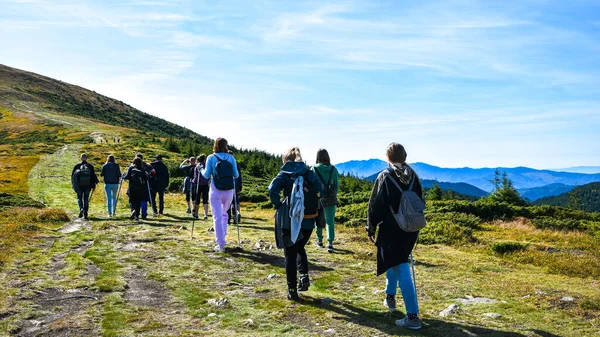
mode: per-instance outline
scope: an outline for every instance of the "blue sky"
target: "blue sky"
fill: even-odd
[[[321,1],[84,1],[0,0],[0,63],[57,78],[124,101],[144,111],[185,126],[209,137],[224,136],[237,147],[258,148],[277,153],[298,145],[310,163],[319,147],[327,147],[334,162],[383,157],[385,148],[392,140],[406,145],[410,163],[418,161],[445,167],[523,166],[551,168],[600,164],[600,2],[588,1],[362,1],[325,2]]]

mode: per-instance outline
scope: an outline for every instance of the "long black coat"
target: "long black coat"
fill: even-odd
[[[409,233],[402,230],[395,221],[389,206],[391,205],[394,211],[397,212],[400,204],[400,200],[402,193],[391,181],[385,183],[385,179],[395,179],[406,191],[410,185],[403,183],[396,175],[392,169],[387,169],[379,174],[375,183],[370,199],[368,209],[368,221],[367,230],[370,235],[374,235],[378,226],[376,243],[377,249],[377,275],[383,274],[390,268],[409,261],[409,256],[415,246],[418,236],[418,232]],[[418,176],[409,168],[410,176],[414,176],[415,181],[412,190],[423,200],[422,189]],[[408,175],[405,180],[412,179]]]
[[[163,192],[168,188],[170,176],[169,175],[169,171],[166,165],[162,161],[158,161],[158,160],[151,163],[152,166],[156,172],[156,178],[151,181],[151,186],[152,190],[157,191]]]

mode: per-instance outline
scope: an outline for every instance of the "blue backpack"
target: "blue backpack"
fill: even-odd
[[[234,176],[233,165],[229,161],[221,159],[215,153],[215,157],[219,160],[215,167],[213,183],[218,190],[230,190],[234,189]]]

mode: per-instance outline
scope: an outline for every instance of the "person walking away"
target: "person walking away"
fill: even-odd
[[[179,168],[183,170],[184,176],[183,189],[183,193],[186,195],[187,209],[186,213],[189,214],[191,213],[191,203],[194,199],[195,190],[193,184],[193,177],[194,173],[193,170],[196,166],[196,157],[191,157],[185,160],[180,164]]]
[[[129,180],[129,186],[127,192],[129,196],[130,204],[133,209],[130,218],[131,219],[139,222],[141,207],[141,202],[143,198],[147,193],[147,187],[148,175],[145,169],[144,164],[141,158],[136,157],[123,178],[125,180]]]
[[[116,208],[117,195],[119,187],[119,183],[122,176],[119,165],[117,164],[113,155],[109,155],[107,158],[107,162],[102,167],[100,176],[104,178],[104,183],[106,198],[108,212],[108,216],[111,217],[115,216]]]
[[[72,182],[72,186],[77,195],[78,206],[80,211],[78,217],[88,220],[89,200],[90,192],[94,190],[99,181],[97,176],[94,171],[94,167],[87,162],[88,158],[87,154],[83,153],[80,158],[81,162],[77,164],[73,167],[71,178]]]
[[[198,218],[199,207],[201,200],[203,206],[204,214],[203,219],[205,222],[208,218],[208,211],[209,189],[209,179],[207,179],[201,174],[201,170],[206,168],[206,156],[207,155],[203,154],[197,157],[197,164],[194,173],[193,183],[196,184],[196,189],[197,189],[195,201],[195,206],[193,212],[195,217]]]
[[[232,214],[235,214],[237,217],[237,223],[239,224],[241,220],[240,203],[240,199],[242,188],[242,176],[241,171],[238,163],[237,168],[239,173],[239,177],[235,180],[235,195],[234,202],[232,202],[232,206],[227,210],[228,218],[228,224],[230,224],[233,218]],[[229,150],[228,153],[233,155],[233,151]]]
[[[162,215],[164,211],[164,197],[165,191],[169,185],[169,179],[170,179],[168,167],[164,164],[162,160],[162,156],[160,154],[155,157],[155,161],[152,162],[151,165],[156,172],[156,178],[151,181],[152,201],[153,213]],[[156,198],[157,193],[159,198],[159,203],[157,207]]]
[[[416,291],[410,272],[409,257],[417,241],[418,232],[407,232],[401,229],[394,216],[400,211],[400,203],[402,194],[412,189],[423,202],[422,186],[416,172],[406,162],[407,153],[402,145],[397,143],[391,143],[388,147],[386,152],[389,168],[380,173],[375,182],[368,205],[367,222],[366,228],[369,238],[377,247],[377,275],[386,274],[386,297],[384,301],[384,306],[391,310],[396,310],[396,297],[397,287],[400,287],[406,310],[406,317],[396,321],[397,325],[417,330],[421,328]],[[375,238],[377,228],[377,238]]]
[[[315,226],[315,220],[317,216],[321,187],[317,177],[303,162],[299,148],[295,147],[283,154],[283,165],[277,175],[269,185],[268,190],[270,199],[275,209],[281,208],[282,202],[279,192],[283,191],[283,200],[292,198],[293,184],[303,178],[303,194],[304,200],[303,204],[304,212],[299,215],[300,219],[291,219],[291,228],[283,228],[283,236],[286,274],[288,293],[288,299],[296,301],[300,300],[298,291],[307,291],[310,285],[308,260],[305,248]],[[294,239],[293,234],[298,232],[293,227],[300,225],[299,235]],[[298,271],[301,275],[298,282]]]
[[[140,158],[142,161],[142,166],[145,172],[147,177],[145,189],[145,192],[142,194],[140,203],[141,205],[141,211],[142,219],[147,219],[148,209],[147,205],[151,198],[150,182],[152,182],[156,177],[156,172],[152,166],[152,165],[143,161],[143,156],[140,152],[136,156],[136,158]]]
[[[216,241],[215,251],[220,252],[224,252],[224,248],[226,243],[225,239],[227,234],[227,210],[231,206],[234,190],[234,181],[239,175],[237,168],[237,164],[234,156],[228,153],[228,144],[226,138],[217,138],[214,143],[213,149],[213,153],[207,157],[206,168],[201,170],[202,175],[207,179],[211,179],[209,191],[209,197],[213,218]]]
[[[329,153],[324,148],[317,151],[316,165],[312,169],[316,174],[320,181],[323,187],[323,194],[321,197],[321,201],[324,208],[327,230],[328,252],[333,252],[333,244],[335,237],[335,216],[337,205],[337,196],[339,188],[339,174],[336,167],[331,165]],[[320,248],[324,248],[323,241],[323,228],[316,227],[317,238],[316,245]]]

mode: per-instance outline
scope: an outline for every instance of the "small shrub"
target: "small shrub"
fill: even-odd
[[[536,218],[531,221],[532,225],[537,228],[542,229],[570,230],[578,230],[583,229],[579,220],[571,219],[559,219],[546,216]]]
[[[18,231],[39,231],[40,229],[39,227],[33,224],[21,224],[23,225],[19,225],[16,229]]]
[[[598,299],[586,299],[579,304],[581,305],[579,305],[581,309],[593,311],[600,311],[600,298],[596,298]]]
[[[419,241],[424,244],[451,244],[458,245],[472,243],[476,242],[476,239],[473,235],[473,230],[468,227],[462,226],[450,220],[437,220],[428,222],[426,227],[420,231],[419,237]]]
[[[515,252],[520,251],[526,250],[528,245],[517,242],[498,242],[490,244],[490,247],[493,252],[500,255],[503,255]]]
[[[436,212],[434,213],[426,213],[426,219],[428,222],[433,221],[439,221],[444,220],[456,223],[458,225],[474,229],[478,229],[483,221],[478,216],[471,214],[455,212],[450,212],[442,213]]]
[[[54,208],[49,208],[47,209],[41,210],[38,216],[38,221],[43,222],[62,222],[69,221],[70,219],[69,215],[63,210]]]

